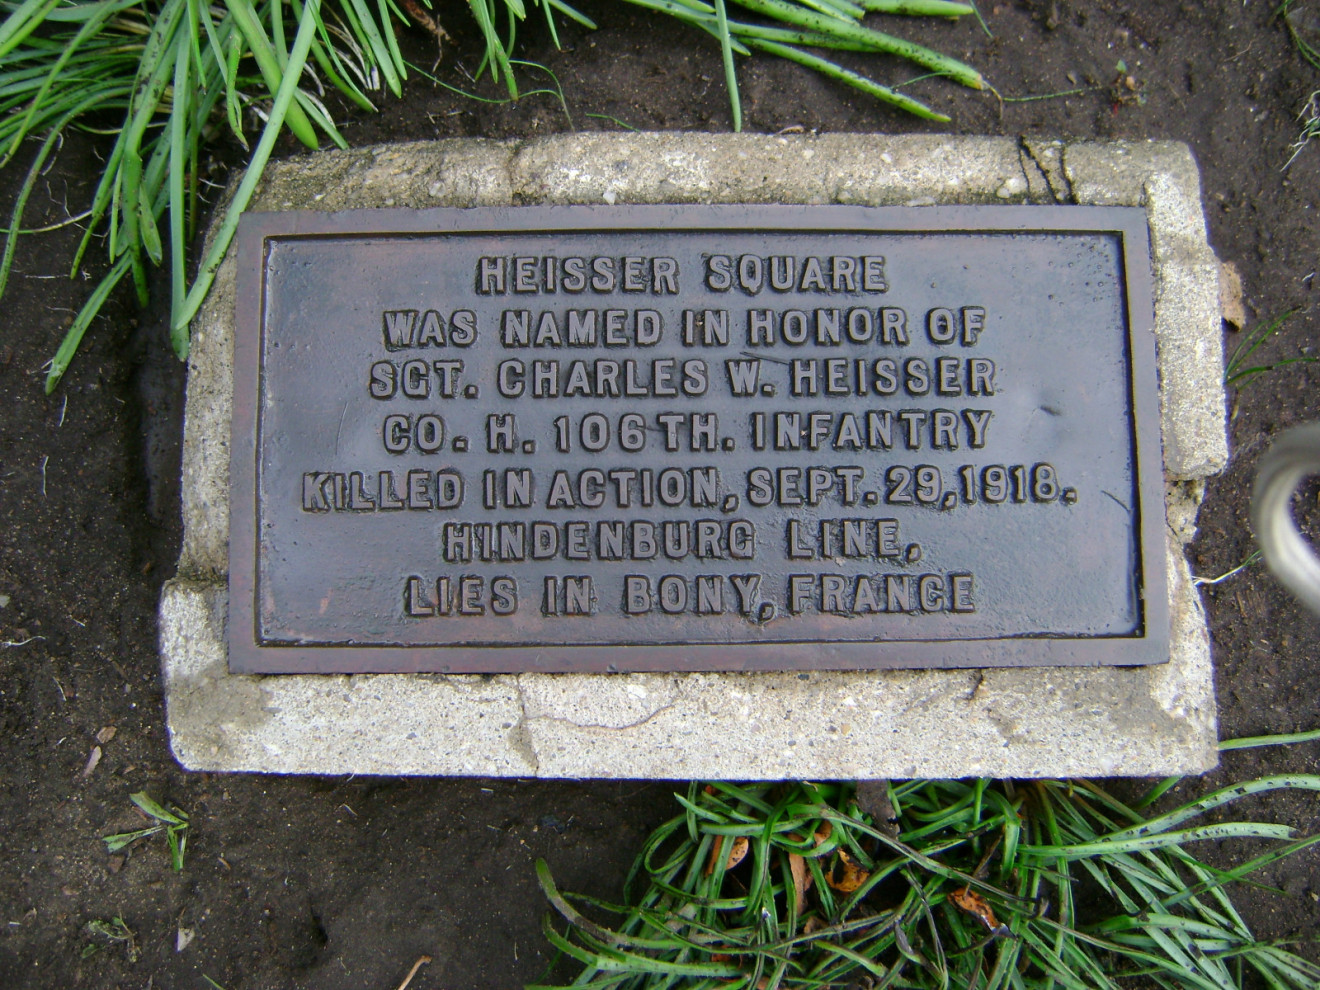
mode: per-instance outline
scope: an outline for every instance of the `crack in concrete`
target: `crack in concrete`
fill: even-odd
[[[664,713],[677,707],[679,702],[672,702],[660,707],[643,718],[633,722],[622,725],[577,722],[570,718],[560,716],[544,715],[534,716],[533,719],[568,724],[581,729],[597,729],[611,731],[625,731],[641,727],[652,721]]]
[[[1027,187],[1029,202],[1033,186],[1043,183],[1054,202],[1058,202],[1048,177],[1039,162],[1032,153],[1025,137],[1018,137],[1019,164]],[[1028,162],[1035,166],[1036,177],[1037,181],[1033,183],[1033,174],[1029,167]]]
[[[1075,204],[1079,203],[1072,177],[1068,165],[1069,145],[1059,142],[1059,156],[1058,175],[1066,191],[1068,203]]]
[[[1027,172],[1027,163],[1028,159],[1044,183],[1054,203],[1059,204],[1072,204],[1076,202],[1075,196],[1071,181],[1063,165],[1064,145],[1060,142],[1046,142],[1056,150],[1059,160],[1055,165],[1048,164],[1037,152],[1035,145],[1026,135],[1020,135],[1018,141],[1021,163],[1030,186],[1031,176]]]
[[[520,755],[535,774],[539,774],[540,760],[535,748],[535,741],[529,725],[530,718],[527,711],[526,698],[520,678],[514,682],[520,713],[518,721],[506,734],[506,739],[511,749]]]

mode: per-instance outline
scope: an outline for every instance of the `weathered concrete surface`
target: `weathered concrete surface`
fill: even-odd
[[[1204,479],[1227,462],[1215,258],[1206,241],[1198,171],[1186,146],[1171,143],[1107,144],[929,136],[749,136],[688,134],[562,136],[526,143],[463,140],[324,153],[271,167],[251,208],[259,210],[596,203],[845,203],[875,205],[970,203],[1066,203],[1143,206],[1149,218],[1155,279],[1173,626],[1171,663],[1153,667],[763,674],[234,676],[227,672],[223,630],[227,598],[228,480],[235,264],[228,257],[193,328],[184,449],[184,541],[177,577],[166,584],[161,601],[161,642],[171,743],[180,762],[191,769],[271,772],[705,778],[1163,775],[1203,771],[1216,763],[1216,723],[1208,635],[1182,549],[1192,537]]]

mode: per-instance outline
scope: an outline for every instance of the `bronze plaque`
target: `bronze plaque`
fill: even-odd
[[[235,673],[838,669],[1166,662],[1169,631],[1151,280],[1144,212],[1138,209],[1061,207],[910,208],[679,206],[251,214],[240,227],[232,450],[229,651]]]

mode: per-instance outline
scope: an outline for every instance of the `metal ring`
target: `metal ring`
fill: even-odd
[[[1320,615],[1320,559],[1296,526],[1291,511],[1291,499],[1300,483],[1310,474],[1320,474],[1320,422],[1290,429],[1279,437],[1262,460],[1258,469],[1252,501],[1252,522],[1266,562],[1275,575],[1306,606]]]

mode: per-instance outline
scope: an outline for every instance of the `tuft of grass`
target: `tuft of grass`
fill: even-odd
[[[1198,587],[1214,586],[1228,580],[1252,566],[1260,562],[1263,558],[1262,551],[1258,548],[1253,550],[1235,567],[1214,577],[1197,576],[1193,578],[1193,586]]]
[[[933,50],[863,25],[862,18],[870,12],[907,16],[958,18],[976,12],[969,4],[937,0],[805,0],[732,0],[735,4],[761,19],[756,22],[729,19],[724,0],[715,0],[714,7],[700,0],[627,0],[637,5],[668,13],[683,22],[712,34],[720,42],[735,131],[741,129],[741,110],[733,55],[759,50],[798,63],[855,88],[880,101],[926,119],[947,122],[948,117],[930,109],[927,105],[811,52],[812,48],[894,55],[974,90],[987,88],[982,75],[971,66]]]
[[[1282,19],[1299,54],[1315,68],[1320,69],[1320,12],[1315,7],[1305,8],[1294,0],[1282,0],[1276,11],[1277,15]],[[1316,90],[1307,98],[1298,114],[1297,119],[1301,127],[1298,138],[1292,145],[1292,153],[1282,169],[1288,169],[1311,141],[1320,137],[1320,90]]]
[[[147,302],[152,267],[169,267],[170,341],[181,360],[189,351],[189,324],[207,293],[279,135],[286,131],[311,150],[324,140],[346,147],[323,97],[332,88],[364,110],[376,109],[369,94],[385,88],[398,96],[410,70],[401,55],[397,34],[408,21],[390,0],[0,0],[0,167],[9,167],[25,148],[32,153],[5,231],[0,260],[0,296],[10,274],[30,195],[73,127],[101,133],[108,120],[115,138],[90,204],[78,218],[86,233],[73,261],[71,276],[83,271],[90,250],[105,250],[106,271],[74,319],[47,370],[46,391],[56,388],[96,316],[119,284],[130,277],[142,305]],[[952,18],[976,12],[974,5],[944,0],[700,0],[626,0],[712,34],[720,43],[735,129],[742,127],[735,61],[758,51],[797,62],[893,106],[928,119],[948,120],[923,103],[818,54],[813,50],[842,50],[898,56],[969,88],[985,88],[981,74],[961,61],[862,24],[867,13]],[[518,99],[516,43],[520,26],[533,13],[543,17],[553,43],[559,44],[557,16],[594,29],[595,23],[562,0],[471,0],[465,8],[482,32],[485,48],[481,69]],[[212,244],[190,277],[189,245],[196,233],[202,148],[227,134],[248,151],[247,172],[227,208]],[[415,18],[439,37],[444,30],[414,2]],[[752,19],[729,16],[735,6]]]
[[[1292,145],[1292,153],[1283,168],[1288,169],[1311,141],[1320,138],[1320,90],[1316,90],[1308,97],[1297,117],[1301,127],[1297,140]]]
[[[166,836],[173,869],[177,872],[183,869],[185,855],[190,824],[188,815],[176,806],[171,812],[158,803],[143,791],[130,794],[130,800],[143,812],[159,824],[145,828],[103,836],[108,852],[115,853],[141,839],[164,832]]]
[[[90,939],[81,952],[81,958],[86,959],[107,945],[118,945],[123,946],[131,962],[136,962],[140,954],[140,950],[135,933],[119,915],[108,919],[94,919],[85,925],[85,931]]]
[[[676,797],[682,811],[652,834],[635,862],[622,906],[559,891],[545,862],[537,862],[538,880],[566,929],[545,918],[544,935],[560,954],[582,965],[574,987],[763,990],[836,987],[975,988],[979,990],[1109,990],[1137,986],[1231,990],[1252,972],[1274,990],[1312,990],[1320,984],[1320,968],[1279,943],[1258,941],[1227,896],[1230,883],[1319,841],[1272,822],[1197,820],[1243,797],[1284,788],[1320,791],[1320,775],[1277,775],[1222,788],[1159,815],[1143,811],[1178,780],[1165,780],[1137,803],[1128,805],[1092,781],[923,780],[867,783],[694,783]],[[1271,841],[1274,847],[1226,871],[1206,863],[1189,851],[1201,842],[1245,838]],[[1073,889],[1080,882],[1090,886],[1085,908]],[[616,919],[607,926],[586,913]]]
[[[171,305],[170,334],[177,355],[187,357],[189,323],[204,297],[279,134],[286,129],[308,148],[318,148],[322,137],[346,147],[321,97],[329,84],[366,109],[374,109],[365,92],[386,84],[397,94],[405,71],[388,21],[393,8],[384,2],[371,9],[364,0],[346,0],[336,13],[317,0],[79,0],[0,0],[0,165],[9,166],[31,138],[38,142],[11,214],[0,261],[0,292],[10,274],[22,219],[32,189],[70,128],[92,129],[104,120],[115,120],[114,141],[86,214],[85,235],[72,263],[73,275],[82,270],[89,249],[104,249],[109,268],[75,318],[47,371],[46,388],[51,391],[65,372],[92,321],[116,287],[130,275],[141,303],[147,302],[149,267],[169,264]],[[198,206],[199,159],[203,145],[227,131],[250,152],[249,171],[230,206],[218,238],[189,286],[187,256]],[[264,121],[254,147],[247,126],[252,118]]]
[[[1295,0],[1282,0],[1277,10],[1277,15],[1282,18],[1292,40],[1301,55],[1316,68],[1320,70],[1320,13],[1313,8],[1308,10]]]
[[[1240,389],[1257,377],[1292,364],[1318,362],[1320,358],[1306,355],[1284,359],[1266,364],[1253,364],[1252,358],[1262,345],[1278,333],[1286,321],[1300,311],[1293,309],[1253,328],[1244,334],[1240,342],[1226,362],[1223,380],[1225,385],[1233,385]]]

